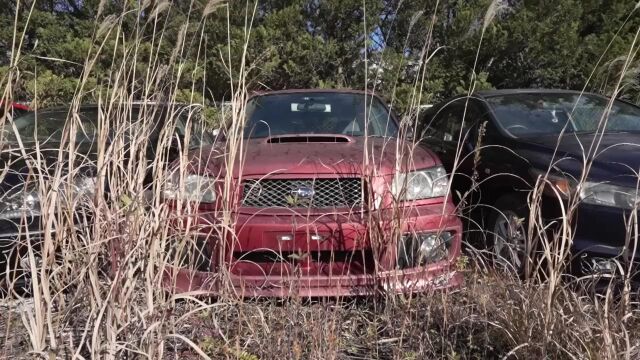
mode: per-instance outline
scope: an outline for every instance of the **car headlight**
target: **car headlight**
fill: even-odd
[[[217,197],[215,191],[215,179],[205,175],[188,174],[184,177],[182,187],[180,181],[180,174],[176,173],[168,179],[167,185],[164,191],[164,196],[166,199],[179,200],[183,200],[193,202],[210,203],[214,203]]]
[[[40,210],[40,203],[38,193],[32,189],[24,189],[21,191],[16,191],[5,194],[0,200],[0,219],[18,219],[25,215],[29,216],[38,215]]]
[[[634,209],[640,199],[639,195],[640,193],[637,189],[612,185],[604,183],[585,182],[580,191],[580,198],[584,203],[598,205],[622,208],[627,209]]]
[[[95,194],[97,185],[97,179],[94,177],[85,176],[81,177],[74,181],[73,191],[76,196],[83,196],[85,195],[91,197]]]
[[[32,183],[26,186],[22,185],[17,186],[0,197],[0,219],[20,219],[23,215],[32,216],[37,216],[41,214],[40,211],[41,203],[36,183]],[[97,183],[95,177],[84,177],[75,178],[71,188],[71,194],[75,197],[92,197],[95,193]],[[62,186],[58,193],[61,194],[61,198],[68,200],[66,184],[62,184]]]
[[[549,171],[533,168],[529,170],[529,172],[535,180],[540,179],[543,192],[547,195],[554,198],[559,196],[563,199],[568,199],[571,194],[573,194],[576,188],[576,183],[575,179],[567,174],[565,174],[558,170],[554,171]]]
[[[406,173],[400,173],[396,175],[393,181],[391,189],[395,198],[401,200],[415,200],[441,197],[446,195],[448,188],[448,178],[445,169],[441,166],[437,166],[432,168]]]

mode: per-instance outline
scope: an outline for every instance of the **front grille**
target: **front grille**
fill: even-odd
[[[243,206],[263,208],[270,207],[306,208],[349,208],[361,206],[365,194],[361,178],[332,178],[330,179],[279,179],[245,180],[243,184]]]
[[[337,267],[323,266],[328,264],[335,265],[345,265],[343,271],[333,272],[333,275],[344,275],[369,274],[373,272],[375,268],[375,258],[373,250],[369,249],[352,250],[353,251],[337,250],[309,251],[304,259],[299,259],[299,253],[293,252],[259,251],[237,252],[233,252],[234,261],[255,264],[270,264],[277,263],[294,265],[301,262],[310,261],[317,264],[319,269],[326,275],[330,275]]]
[[[362,250],[342,251],[336,250],[312,251],[308,252],[309,259],[314,262],[323,263],[339,263],[358,264],[363,266],[367,264],[372,265],[374,256],[372,249],[364,249]],[[285,251],[249,251],[245,252],[234,252],[233,256],[235,260],[256,263],[293,262],[300,261],[299,258],[291,255],[299,255],[299,252]]]

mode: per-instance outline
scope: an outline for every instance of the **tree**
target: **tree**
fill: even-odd
[[[150,68],[167,72],[152,86],[158,91],[176,87],[183,101],[193,96],[192,90],[210,101],[229,97],[231,81],[237,86],[240,68],[244,65],[250,89],[275,89],[309,87],[347,87],[376,89],[400,108],[433,101],[474,88],[552,87],[593,90],[607,92],[621,75],[623,61],[640,23],[634,1],[576,0],[550,1],[501,0],[492,16],[486,17],[492,0],[331,0],[267,0],[231,1],[225,4],[208,0],[180,1],[136,1],[60,0],[38,1],[30,18],[28,4],[17,10],[13,1],[0,0],[3,11],[0,15],[0,80],[9,71],[15,14],[18,10],[18,33],[26,27],[22,56],[12,83],[15,94],[23,98],[38,98],[42,105],[68,102],[83,75],[86,95],[95,98],[102,88],[110,86],[113,74],[126,62],[134,65],[125,80],[140,92]],[[624,96],[635,99],[639,96],[636,59],[624,77]],[[88,70],[85,61],[100,52]]]

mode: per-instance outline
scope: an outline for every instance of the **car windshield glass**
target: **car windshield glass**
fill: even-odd
[[[51,110],[30,113],[14,120],[15,125],[22,142],[33,142],[38,141],[61,142],[65,125],[69,114],[67,110]],[[132,121],[126,128],[110,129],[111,136],[123,136],[126,142],[135,134],[145,133],[149,131],[148,136],[151,143],[155,143],[158,139],[162,127],[158,125],[165,123],[167,114],[165,109],[149,109],[147,113],[154,118],[150,126],[139,118],[141,109],[135,107],[130,109],[131,113],[127,117]],[[190,143],[191,147],[201,146],[211,143],[210,137],[203,129],[202,123],[198,116],[193,115],[188,122],[189,114],[186,110],[172,113],[177,117],[175,132],[182,139],[187,133],[186,124],[189,124]],[[87,142],[93,142],[97,135],[98,112],[97,108],[80,109],[77,117],[80,121],[77,129],[75,143]],[[4,129],[4,137],[8,143],[17,143],[17,137],[11,126],[6,125]],[[126,116],[122,114],[113,116]]]
[[[576,132],[594,132],[606,125],[605,132],[635,132],[640,131],[640,108],[620,101],[614,101],[610,110],[608,110],[609,100],[603,97],[587,94],[582,95],[570,93],[542,94],[516,94],[491,97],[486,100],[493,109],[499,124],[510,133],[517,137],[529,137],[533,136],[559,134],[566,125],[565,133]]]
[[[302,93],[280,94],[258,96],[249,101],[247,108],[247,121],[245,127],[245,138],[259,138],[282,135],[309,134],[342,134],[352,136],[372,136],[381,136],[394,137],[397,133],[397,126],[386,107],[375,97],[370,95],[346,93],[300,92]]]
[[[22,142],[49,141],[56,142],[60,142],[63,135],[63,131],[69,114],[67,110],[60,110],[58,111],[49,111],[33,112],[17,118],[13,121]],[[79,112],[77,118],[79,119],[78,128],[76,134],[76,142],[93,141],[97,131],[96,123],[97,115],[97,110],[88,110],[90,111]],[[12,127],[7,123],[4,128],[4,137],[6,141],[12,143],[17,142],[17,137]]]

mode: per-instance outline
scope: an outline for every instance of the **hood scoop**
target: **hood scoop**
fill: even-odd
[[[344,136],[330,135],[293,135],[291,136],[282,136],[272,137],[267,140],[267,143],[273,143],[271,144],[282,143],[347,143],[351,141],[348,137]]]

